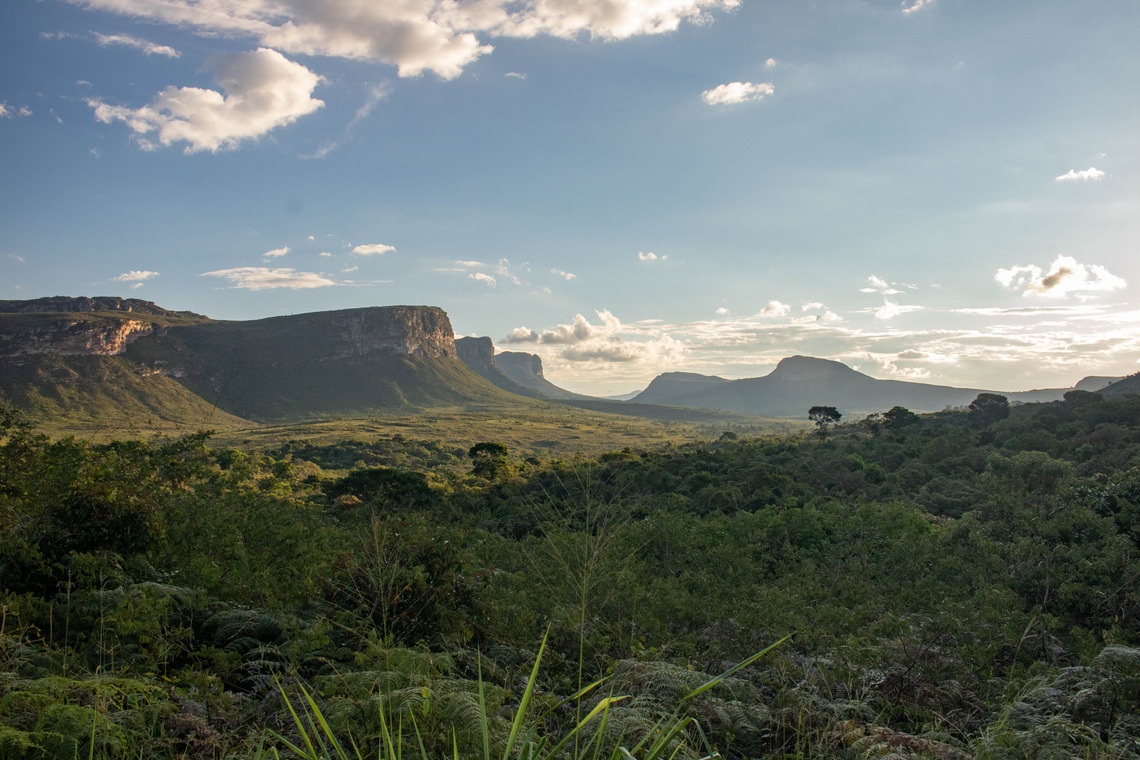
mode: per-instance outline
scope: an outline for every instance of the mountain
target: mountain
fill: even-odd
[[[1140,393],[1140,373],[1136,373],[1119,379],[1098,391],[1103,395],[1108,396],[1116,396],[1128,393]]]
[[[465,337],[455,339],[456,348],[460,359],[472,370],[498,387],[520,395],[555,400],[588,399],[592,397],[565,391],[544,378],[541,356],[521,352],[495,352],[491,339],[487,337]]]
[[[771,374],[763,377],[733,380],[687,373],[669,373],[658,376],[634,401],[723,410],[742,414],[803,417],[812,405],[833,405],[846,415],[883,411],[897,405],[916,411],[927,412],[968,405],[980,392],[994,392],[981,389],[958,388],[895,380],[879,380],[859,372],[839,362],[804,356],[794,356],[782,360]],[[1004,394],[1010,401],[1035,402],[1059,400],[1067,389],[1048,389]]]
[[[1096,376],[1090,376],[1084,378],[1076,383],[1073,388],[1077,390],[1082,390],[1092,392],[1099,392],[1120,381],[1126,378],[1118,377]]]
[[[9,313],[0,314],[0,391],[8,400],[40,417],[92,422],[135,414],[181,425],[209,423],[214,427],[233,427],[258,422],[292,421],[334,416],[356,416],[443,407],[475,408],[528,402],[491,385],[458,360],[452,328],[445,311],[433,306],[392,306],[313,313],[249,321],[216,321],[196,314],[167,311],[147,302],[119,299],[59,298],[1,304]]]

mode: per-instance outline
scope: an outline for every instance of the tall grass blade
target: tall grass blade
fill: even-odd
[[[506,747],[503,756],[503,760],[509,760],[523,722],[524,716],[534,689],[543,655],[550,631],[548,627],[541,644],[527,685],[512,723]]]
[[[784,637],[732,667],[723,673],[695,689],[687,695],[681,701],[682,703],[712,688],[728,677],[745,667],[749,665],[773,649],[791,638],[794,634],[789,634]]]

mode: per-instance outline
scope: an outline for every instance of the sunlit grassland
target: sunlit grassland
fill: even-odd
[[[479,441],[498,441],[519,454],[550,454],[587,453],[634,448],[650,448],[672,443],[684,443],[717,438],[727,432],[754,435],[802,430],[810,423],[805,421],[728,416],[715,424],[646,419],[588,412],[559,405],[551,405],[546,409],[535,410],[471,411],[457,409],[386,418],[343,419],[220,432],[215,438],[216,444],[255,449],[272,447],[288,440],[304,440],[319,446],[349,440],[370,440],[397,435],[410,439],[435,441],[445,445],[466,448]]]

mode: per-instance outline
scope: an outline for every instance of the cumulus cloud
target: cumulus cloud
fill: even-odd
[[[112,278],[112,281],[121,282],[132,282],[141,284],[141,282],[152,278],[158,276],[159,272],[147,270],[132,270]]]
[[[729,105],[760,100],[774,93],[774,85],[770,83],[733,82],[721,85],[702,92],[701,97],[704,102],[709,105]]]
[[[497,282],[494,276],[480,272],[476,273],[472,273],[468,275],[469,278],[486,284],[492,287],[497,287]]]
[[[1094,167],[1081,171],[1071,170],[1064,174],[1056,177],[1055,181],[1061,182],[1082,181],[1094,181],[1103,179],[1106,175],[1105,172],[1099,170]]]
[[[493,50],[476,35],[528,38],[543,35],[572,39],[584,37],[616,41],[638,35],[668,33],[684,22],[707,23],[712,11],[733,9],[740,0],[585,0],[517,3],[512,0],[480,0],[462,3],[425,0],[362,3],[355,0],[267,0],[263,2],[235,2],[231,0],[72,0],[76,5],[191,29],[203,35],[239,36],[258,40],[261,45],[296,54],[376,61],[397,65],[400,77],[417,76],[428,70],[445,79],[457,77],[468,64]]]
[[[150,135],[155,132],[159,144],[166,146],[182,141],[187,142],[186,153],[232,149],[245,140],[256,140],[273,129],[286,125],[322,107],[324,102],[310,96],[322,79],[302,65],[289,60],[275,50],[261,48],[255,51],[218,55],[207,61],[206,68],[213,71],[223,92],[195,87],[167,87],[149,105],[136,109],[106,104],[96,98],[86,101],[94,110],[96,119],[102,123],[125,122],[134,133],[141,148],[148,150],[157,148]]]
[[[721,316],[729,314],[730,310],[726,307],[718,307],[715,311],[716,314]]]
[[[638,259],[641,261],[649,261],[647,262],[662,261],[668,259],[668,255],[658,255],[652,252],[638,252]]]
[[[902,6],[902,12],[908,15],[933,5],[934,0],[914,0],[908,5],[905,0],[899,4]]]
[[[289,254],[291,250],[288,246],[283,247],[270,250],[262,254],[266,258],[278,258]]]
[[[181,52],[175,48],[150,42],[146,40],[123,34],[104,35],[96,32],[95,37],[98,44],[103,47],[114,45],[130,47],[141,51],[145,55],[160,55],[173,58],[181,57]]]
[[[576,314],[572,321],[539,332],[525,327],[516,328],[502,340],[509,344],[533,344],[551,348],[557,361],[573,363],[612,363],[625,364],[637,362],[655,366],[674,363],[683,353],[685,348],[684,342],[662,332],[647,336],[643,325],[629,331],[614,314],[607,309],[596,310],[598,323],[593,323],[581,314]],[[634,335],[636,339],[625,337],[625,332]]]
[[[318,254],[319,257],[332,257],[333,253],[325,251]]]
[[[765,318],[775,318],[787,316],[791,312],[791,307],[776,300],[772,300],[762,309],[758,312],[758,316]]]
[[[301,272],[288,268],[242,267],[204,273],[200,276],[217,277],[228,281],[232,288],[256,291],[261,290],[282,288],[291,289],[309,289],[336,285],[337,283],[320,274],[308,272]]]
[[[555,275],[561,277],[567,281],[575,279],[577,275],[562,270],[556,269],[551,269],[550,272]]]
[[[1123,279],[1111,273],[1103,266],[1082,264],[1070,256],[1058,255],[1047,273],[1035,265],[1014,266],[1007,269],[999,269],[994,276],[995,281],[1008,289],[1022,292],[1023,296],[1036,295],[1063,297],[1071,293],[1107,292],[1124,288],[1127,284]]]
[[[354,247],[350,253],[360,255],[382,255],[396,250],[394,246],[382,244],[362,244]]]
[[[765,68],[775,68],[779,62],[775,58],[768,58],[765,62]]]

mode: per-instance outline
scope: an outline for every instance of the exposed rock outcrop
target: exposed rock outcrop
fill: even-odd
[[[152,322],[132,319],[106,322],[60,318],[55,320],[37,320],[31,324],[10,324],[0,328],[0,357],[13,357],[42,354],[73,355],[94,355],[111,356],[123,353],[132,341],[155,332],[155,326]]]

